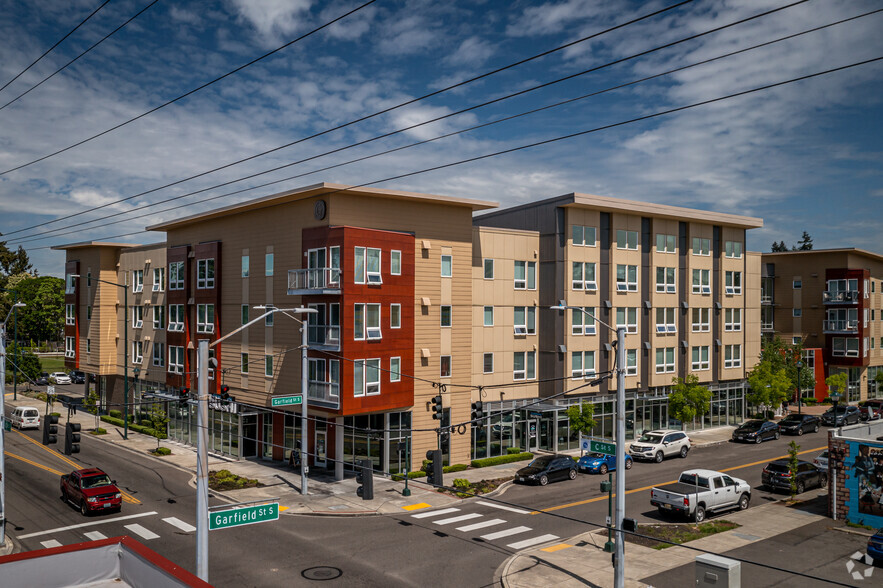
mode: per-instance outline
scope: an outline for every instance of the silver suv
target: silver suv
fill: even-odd
[[[629,446],[629,454],[635,459],[653,460],[658,463],[662,462],[664,458],[677,455],[684,459],[691,447],[690,440],[685,432],[670,430],[656,430],[646,432],[636,441]]]

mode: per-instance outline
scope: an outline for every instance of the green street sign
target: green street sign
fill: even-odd
[[[292,395],[290,396],[285,396],[273,397],[271,400],[271,406],[275,407],[279,406],[296,405],[301,405],[303,400],[302,395]]]
[[[11,431],[11,421],[9,420],[4,419],[3,425],[5,431]]]
[[[239,507],[225,510],[211,511],[209,514],[209,529],[213,530],[277,520],[279,519],[279,503],[270,503],[261,505],[246,507]]]
[[[616,455],[616,447],[614,443],[610,443],[599,441],[592,440],[590,443],[590,451],[610,455]]]

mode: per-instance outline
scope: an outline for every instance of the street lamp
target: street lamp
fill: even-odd
[[[91,277],[88,279],[103,283],[116,286],[123,289],[124,295],[124,386],[124,409],[123,413],[124,421],[124,439],[128,440],[128,424],[129,402],[128,365],[128,324],[129,320],[128,311],[128,285]],[[70,278],[81,278],[80,274],[70,274]]]
[[[615,328],[599,320],[591,313],[580,307],[566,305],[565,301],[561,300],[559,305],[550,307],[554,310],[563,310],[568,309],[584,313],[603,326],[617,334],[616,350],[617,364],[617,404],[615,433],[616,455],[615,504],[615,528],[617,535],[614,556],[614,584],[616,588],[624,588],[624,537],[622,533],[625,505],[625,351],[625,341],[626,327]]]
[[[803,362],[799,360],[796,365],[797,367],[797,395],[798,415],[801,415],[802,394],[801,377],[801,371],[803,366]]]
[[[10,316],[8,313],[6,318],[0,326],[0,421],[2,421],[2,427],[0,427],[0,545],[5,545],[6,537],[5,496],[5,433],[7,424],[11,422],[5,419],[5,389],[6,367],[6,325]],[[11,308],[25,307],[25,303],[17,302]],[[12,368],[15,372],[16,365]]]

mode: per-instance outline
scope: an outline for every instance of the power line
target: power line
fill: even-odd
[[[48,49],[39,57],[30,64],[23,70],[17,74],[0,88],[0,92],[1,92],[18,78],[29,70],[65,40],[89,20],[111,1],[110,0],[106,0],[99,6],[82,21],[66,34],[58,41]]]

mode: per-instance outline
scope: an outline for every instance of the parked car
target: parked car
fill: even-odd
[[[577,475],[577,463],[571,456],[560,454],[546,455],[535,458],[525,467],[520,469],[516,472],[514,481],[521,483],[537,483],[545,487],[548,482],[563,479],[575,479]]]
[[[69,474],[62,475],[60,479],[60,486],[62,499],[78,507],[81,513],[85,516],[92,512],[107,510],[121,511],[122,496],[116,482],[100,469],[96,468],[75,470]]]
[[[715,471],[702,469],[695,469],[682,472],[677,482],[651,488],[651,504],[657,507],[660,513],[678,512],[694,519],[697,523],[703,521],[707,514],[730,509],[747,509],[751,498],[751,487],[746,481]]]
[[[821,417],[822,423],[827,426],[841,426],[853,424],[857,424],[860,420],[860,412],[858,406],[848,405],[838,405],[827,410]]]
[[[635,459],[643,459],[652,460],[658,463],[662,462],[664,458],[677,455],[685,459],[691,447],[691,441],[683,431],[663,430],[657,430],[644,433],[640,438],[629,446],[629,454]]]
[[[580,458],[577,463],[578,471],[586,473],[596,473],[605,474],[609,471],[616,471],[616,456],[599,453],[588,453]],[[625,470],[632,469],[633,461],[630,455],[625,455]]]
[[[11,415],[11,426],[17,427],[21,430],[27,428],[35,428],[39,429],[40,425],[40,414],[37,408],[29,406],[19,406],[14,409]]]
[[[780,489],[790,491],[791,474],[788,459],[779,459],[768,464],[762,471],[762,483],[765,487],[775,490]],[[819,469],[812,463],[801,460],[797,463],[796,482],[796,490],[799,495],[809,487],[824,487],[827,483],[827,472]]]
[[[883,399],[872,399],[859,403],[860,419],[863,421],[876,420],[883,416]]]
[[[811,432],[815,433],[819,431],[820,427],[820,420],[818,416],[805,414],[790,414],[778,422],[779,430],[785,434],[791,434],[802,435],[806,432]]]
[[[779,439],[780,433],[778,424],[772,421],[767,421],[759,420],[750,420],[745,422],[735,429],[732,435],[732,440],[757,443],[770,439]]]
[[[46,372],[42,372],[34,381],[34,385],[45,386],[50,384],[49,378],[50,374]]]
[[[876,564],[883,564],[883,528],[877,530],[875,534],[869,538],[867,548],[867,554],[873,559]]]
[[[84,372],[76,370],[73,370],[68,373],[70,379],[73,384],[84,384],[86,376]]]
[[[57,385],[67,385],[71,384],[71,378],[66,373],[62,372],[55,372],[49,375],[49,381]]]
[[[828,458],[829,452],[826,450],[813,459],[813,463],[817,468],[826,472],[828,471]]]

